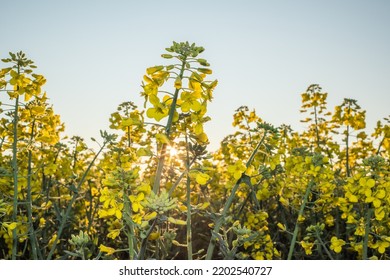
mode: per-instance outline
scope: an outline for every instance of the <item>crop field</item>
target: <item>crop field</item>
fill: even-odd
[[[50,104],[44,88],[46,80],[32,61],[23,52],[13,53],[2,59],[0,74],[0,94],[7,97],[0,105],[0,259],[129,259],[133,260],[202,259],[270,259],[327,260],[364,259],[381,260],[390,259],[390,117],[379,120],[372,131],[366,130],[366,113],[357,100],[345,98],[334,108],[327,108],[328,94],[317,84],[308,85],[307,90],[296,95],[301,99],[301,118],[306,130],[294,131],[288,124],[277,126],[267,122],[252,107],[240,106],[230,120],[235,132],[225,136],[217,150],[211,152],[208,147],[209,139],[204,125],[213,121],[208,114],[208,107],[219,81],[209,79],[212,69],[204,48],[187,42],[174,43],[161,54],[167,64],[148,67],[142,80],[142,91],[139,97],[145,106],[136,106],[134,100],[125,101],[109,116],[110,130],[101,130],[101,139],[92,139],[100,149],[92,149],[81,136],[66,136],[65,125],[55,111],[56,104]]]

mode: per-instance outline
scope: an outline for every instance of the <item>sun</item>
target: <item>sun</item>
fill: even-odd
[[[169,153],[170,157],[174,157],[178,155],[178,150],[177,149],[173,147],[169,147]]]

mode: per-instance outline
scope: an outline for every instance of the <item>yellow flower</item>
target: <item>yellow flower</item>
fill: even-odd
[[[298,222],[301,223],[305,221],[305,217],[303,215],[299,215],[298,218]]]
[[[378,207],[380,208],[376,208],[374,212],[375,214],[375,219],[379,221],[381,221],[385,216],[385,212],[384,207]]]
[[[137,188],[138,192],[142,192],[146,195],[150,194],[151,190],[151,188],[149,184],[145,183],[144,183],[139,187]]]
[[[42,217],[41,219],[40,217],[39,223],[39,227],[42,228],[46,225],[46,220]]]
[[[165,117],[168,116],[169,112],[169,108],[166,105],[166,104],[158,102],[159,103],[154,104],[154,107],[148,109],[147,111],[147,115],[149,118],[153,118],[157,121],[159,121]]]
[[[339,253],[341,252],[342,248],[346,243],[344,240],[340,239],[336,238],[338,237],[333,236],[331,239],[331,243],[330,250],[331,248],[334,252]]]
[[[168,217],[168,221],[171,223],[178,225],[186,225],[187,223],[186,221],[173,218],[174,217]]]
[[[168,144],[169,142],[169,140],[166,134],[162,133],[159,133],[155,135],[157,142],[163,143],[164,144]]]
[[[158,232],[153,232],[149,235],[148,240],[155,240],[159,238],[160,237],[160,233]]]
[[[378,247],[377,249],[380,254],[381,254],[385,253],[386,249],[386,248],[390,247],[390,243],[386,241],[378,241]]]
[[[41,106],[32,106],[31,110],[34,115],[40,115],[44,113],[45,111],[45,107]]]
[[[119,236],[120,232],[120,229],[117,229],[110,231],[107,235],[108,238],[114,239]]]
[[[334,226],[334,221],[335,221],[333,216],[329,214],[327,216],[326,214],[325,221],[325,222],[329,227]]]
[[[57,238],[57,234],[54,234],[50,240],[49,239],[48,246],[49,248],[53,248],[52,247],[54,243]],[[60,240],[57,240],[57,244],[59,244]]]
[[[147,74],[150,75],[154,74],[155,73],[164,69],[164,66],[158,65],[159,66],[150,67],[146,69]]]
[[[3,226],[7,229],[9,237],[10,236],[12,236],[12,231],[17,227],[17,223],[15,222],[11,222],[13,223],[2,223],[2,227]]]
[[[284,224],[278,223],[277,224],[278,228],[282,230],[282,231],[286,231],[286,228]]]
[[[99,248],[101,252],[105,252],[108,254],[106,255],[110,255],[114,253],[115,253],[115,249],[110,247],[104,246],[102,243],[99,247]]]
[[[157,216],[157,212],[153,211],[154,212],[145,215],[143,219],[146,221],[152,220],[153,219]]]
[[[196,182],[201,185],[205,185],[210,179],[210,176],[207,174],[199,172],[196,176]]]
[[[311,255],[312,253],[312,249],[314,245],[315,244],[311,242],[301,241],[300,244],[305,251],[306,255]]]
[[[143,201],[145,196],[143,192],[140,192],[137,196],[131,195],[130,194],[129,198],[132,204],[132,210],[135,212],[137,212],[143,208],[140,202]]]
[[[201,110],[202,106],[200,102],[196,100],[201,97],[200,96],[199,92],[187,92],[185,91],[181,93],[181,101],[182,99],[181,108],[182,112],[187,112],[191,110],[195,111],[196,112],[200,110]]]
[[[246,171],[246,167],[241,160],[239,160],[234,164],[236,165],[232,165],[228,166],[228,172],[232,174],[236,180],[240,179],[243,172],[244,173]]]

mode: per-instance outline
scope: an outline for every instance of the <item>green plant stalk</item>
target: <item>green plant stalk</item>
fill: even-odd
[[[53,255],[57,245],[57,243],[61,236],[67,220],[69,216],[72,209],[73,204],[76,200],[78,196],[80,189],[86,178],[95,161],[104,148],[107,143],[107,141],[105,141],[98,152],[94,157],[87,169],[84,173],[77,187],[75,192],[73,194],[72,198],[69,203],[64,216],[62,218],[61,223],[57,232],[57,236],[50,251],[48,255],[47,260],[51,259]]]
[[[334,259],[331,253],[326,246],[321,238],[319,233],[317,229],[316,230],[316,235],[317,239],[320,243],[321,245],[324,249],[326,253],[331,260],[335,260]]]
[[[289,250],[288,257],[287,259],[291,261],[294,250],[298,233],[299,231],[299,222],[298,220],[300,216],[302,216],[307,202],[308,200],[309,195],[311,191],[311,189],[314,184],[314,182],[312,181],[310,181],[307,187],[302,204],[299,211],[297,220],[295,226]]]
[[[180,183],[184,176],[185,175],[187,174],[187,170],[186,170],[184,171],[183,171],[175,183],[170,189],[168,193],[170,198],[172,196],[173,192]],[[197,158],[195,157],[194,157],[189,164],[189,167],[191,167],[194,162],[195,162]]]
[[[27,185],[27,200],[26,205],[27,209],[28,219],[30,239],[32,254],[34,260],[38,259],[37,252],[38,248],[38,244],[33,223],[32,212],[32,200],[31,187],[32,165],[31,167],[32,161],[32,153],[29,149],[28,154]],[[32,141],[34,136],[35,123],[35,119],[34,119],[31,130],[30,141]]]
[[[370,223],[373,210],[372,208],[369,208],[367,212],[366,212],[365,231],[363,242],[362,257],[363,260],[367,260],[368,258],[368,238],[370,230]]]
[[[0,152],[2,149],[2,147],[5,140],[5,137],[3,137],[2,139],[1,137],[0,146]]]
[[[192,239],[191,220],[191,194],[190,179],[189,175],[187,175],[187,179],[186,186],[187,194],[186,198],[187,202],[187,211],[186,224],[187,246],[188,260],[192,260],[193,253],[192,244]]]
[[[191,226],[192,228],[191,219],[191,214],[192,210],[191,203],[191,189],[189,172],[190,167],[189,148],[188,140],[188,136],[186,133],[185,137],[186,143],[186,166],[187,172],[186,191],[187,209],[186,226],[187,246],[188,260],[192,260],[193,258],[192,237],[192,233]]]
[[[127,143],[129,148],[130,146],[131,148],[131,131],[130,127],[131,126],[127,127],[127,137],[128,143]]]
[[[161,177],[165,159],[166,154],[167,144],[163,143],[161,150],[160,156],[158,162],[156,173],[156,175],[153,187],[153,192],[157,194],[159,192],[160,186]],[[174,114],[176,109],[177,99],[178,99],[179,89],[176,88],[173,98],[168,117],[168,119],[166,127],[165,126],[166,136],[169,138],[173,121]],[[184,72],[187,59],[187,57],[184,57],[182,63],[179,75],[180,79],[184,78],[183,77]]]
[[[381,149],[381,147],[386,139],[386,136],[384,136],[378,145],[377,152],[376,150],[376,155],[380,155]],[[1,149],[1,144],[0,147]]]
[[[155,218],[151,226],[147,232],[145,238],[142,240],[140,248],[139,257],[138,259],[140,260],[144,260],[145,259],[145,255],[146,251],[147,243],[148,238],[152,232],[155,226],[156,226],[157,218]]]
[[[130,204],[132,204],[131,203],[124,189],[125,196],[124,199],[124,212],[123,216],[126,224],[128,227],[129,232],[127,232],[129,251],[129,258],[130,260],[134,260],[134,252],[135,252],[134,248],[135,244],[134,239],[135,238],[134,231],[134,227],[132,219],[132,212]]]
[[[336,216],[335,233],[337,238],[340,238],[340,225],[341,219],[340,214],[338,206],[335,210],[336,212]],[[340,258],[339,254],[336,254],[336,260],[340,259]]]
[[[13,126],[13,132],[12,155],[12,165],[14,185],[13,203],[13,207],[12,222],[17,222],[18,200],[18,174],[17,151],[18,153],[17,146],[18,136],[17,132],[19,107],[19,96],[17,96],[15,103],[14,115]],[[17,231],[15,227],[12,232],[13,239],[12,248],[12,260],[16,260],[18,242]],[[20,71],[19,66],[18,68],[18,74]]]
[[[206,258],[206,260],[211,260],[213,255],[216,243],[216,236],[218,236],[218,233],[224,221],[228,211],[235,197],[237,191],[242,180],[243,176],[243,173],[240,178],[239,178],[231,191],[231,192],[225,204],[220,218],[218,218],[213,229],[212,234],[208,248]],[[246,164],[247,169],[251,164],[256,154],[263,143],[267,134],[266,130],[262,138],[252,153]]]
[[[346,140],[345,138],[346,150],[346,167],[347,177],[350,177],[350,173],[349,156],[349,124],[347,127]]]

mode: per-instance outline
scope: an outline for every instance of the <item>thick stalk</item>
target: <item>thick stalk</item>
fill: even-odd
[[[312,181],[308,184],[304,198],[302,204],[299,211],[297,220],[295,226],[289,250],[288,257],[287,259],[291,261],[294,250],[299,230],[299,217],[302,216],[307,202],[308,200],[309,195],[311,191],[311,189],[314,184],[314,182]]]
[[[148,239],[150,235],[154,229],[156,225],[157,219],[154,219],[154,220],[151,226],[147,232],[145,237],[142,241],[141,243],[139,255],[138,259],[140,260],[144,260],[146,252],[147,242]]]
[[[385,135],[380,142],[377,149],[376,154],[376,155],[380,155],[381,149],[381,147],[386,139]]]
[[[15,106],[13,124],[13,132],[12,155],[12,165],[14,185],[13,203],[13,207],[12,222],[17,223],[18,199],[18,174],[17,151],[18,153],[17,146],[18,137],[17,128],[18,124],[19,102],[19,96],[16,97]],[[15,260],[16,258],[18,242],[17,231],[15,227],[12,232],[13,245],[12,246],[12,260]],[[19,68],[18,71],[19,73]]]
[[[349,125],[347,126],[346,137],[346,141],[345,139],[346,143],[346,167],[347,177],[350,177],[350,173],[349,156]]]
[[[37,252],[38,247],[38,243],[36,237],[35,231],[33,223],[32,212],[32,200],[31,187],[32,165],[32,153],[29,149],[28,154],[27,185],[27,200],[26,204],[28,217],[29,230],[31,250],[32,250],[32,255],[34,260],[38,259]],[[32,142],[34,135],[35,123],[35,119],[32,124],[30,139],[31,143]]]
[[[243,175],[241,175],[241,176],[237,181],[232,190],[225,204],[220,218],[217,219],[214,226],[213,231],[214,234],[212,234],[208,248],[206,258],[206,260],[211,260],[215,248],[216,242],[216,236],[218,236],[219,231],[222,225],[230,207],[235,197],[237,191],[241,182],[242,182]],[[251,164],[257,152],[263,143],[267,134],[266,130],[262,138],[252,153],[246,164],[247,169]]]
[[[372,208],[369,208],[367,212],[366,212],[365,231],[363,243],[362,258],[363,260],[367,260],[368,258],[368,235],[369,237],[371,223],[370,223],[373,210]]]
[[[193,255],[192,240],[192,231],[191,226],[192,228],[191,217],[191,195],[190,178],[188,174],[187,176],[187,180],[186,184],[187,194],[186,198],[187,200],[187,208],[186,227],[186,235],[188,260],[192,260]]]
[[[131,147],[131,130],[130,126],[128,126],[127,131],[127,135],[128,147]]]
[[[159,192],[160,186],[161,177],[165,159],[166,154],[167,144],[163,143],[161,150],[156,172],[156,175],[153,187],[153,192],[157,194]],[[178,97],[179,91],[180,89],[176,88],[173,98],[169,113],[168,118],[167,124],[165,128],[166,136],[169,138],[171,131],[173,120],[174,114],[176,109],[176,105]],[[187,58],[185,56],[182,61],[182,63],[179,75],[180,79],[184,78],[183,77],[184,72]]]
[[[134,227],[132,219],[132,214],[131,203],[128,197],[126,190],[124,190],[125,197],[124,198],[124,212],[123,216],[126,224],[128,228],[127,236],[128,240],[129,259],[134,261],[135,243],[136,245],[134,238],[135,238],[134,231]]]
[[[186,191],[187,209],[186,226],[187,246],[188,260],[192,260],[193,256],[192,243],[192,233],[191,226],[192,228],[191,219],[191,211],[192,213],[191,204],[191,189],[189,172],[190,167],[189,148],[188,141],[188,137],[186,133],[185,137],[186,143],[186,164],[187,174]]]
[[[326,253],[331,260],[335,260],[334,259],[332,255],[324,243],[322,239],[318,230],[316,228],[316,235],[317,239],[322,247],[323,247]]]
[[[57,245],[57,243],[61,236],[67,220],[69,216],[72,209],[73,204],[76,200],[78,196],[80,189],[86,178],[95,161],[104,148],[107,143],[108,142],[104,142],[104,143],[89,165],[87,169],[84,173],[77,187],[75,192],[73,194],[72,198],[69,203],[65,213],[61,220],[61,223],[58,230],[56,239],[54,240],[53,245],[48,255],[47,260],[51,259],[53,255]]]
[[[186,171],[183,171],[175,183],[170,189],[168,193],[170,198],[172,196],[173,192],[180,183],[183,178],[187,173],[187,169]],[[198,158],[194,157],[189,164],[188,170],[196,160]]]

